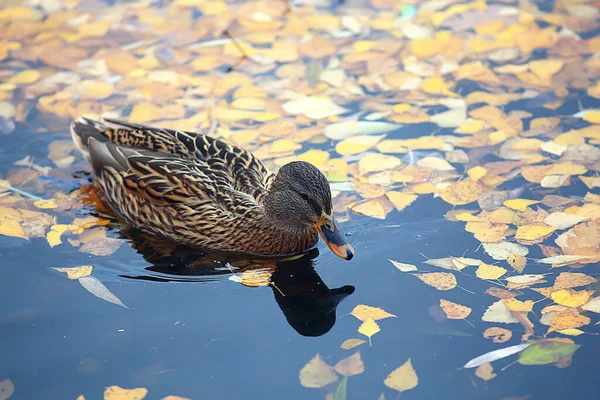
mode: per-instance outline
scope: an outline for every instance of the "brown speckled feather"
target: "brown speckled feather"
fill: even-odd
[[[210,248],[239,251],[265,255],[293,254],[304,250],[315,244],[318,239],[316,232],[292,227],[284,228],[275,226],[265,217],[262,201],[274,179],[274,175],[251,153],[220,140],[205,135],[144,126],[111,120],[100,122],[82,119],[71,126],[74,141],[92,163],[98,185],[104,193],[108,202],[123,218],[136,227],[179,242]]]

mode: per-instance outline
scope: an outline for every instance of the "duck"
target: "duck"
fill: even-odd
[[[308,162],[296,161],[289,162],[273,173],[251,152],[206,134],[161,128],[114,119],[103,118],[99,120],[80,118],[71,123],[71,136],[76,146],[91,164],[95,185],[110,208],[124,221],[139,230],[183,244],[204,249],[271,257],[282,257],[300,254],[315,246],[320,236],[335,255],[347,260],[353,259],[354,250],[340,230],[334,216],[331,191],[328,181],[320,170]]]

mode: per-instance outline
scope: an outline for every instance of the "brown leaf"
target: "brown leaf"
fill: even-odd
[[[362,361],[360,356],[360,352],[357,352],[352,355],[339,361],[334,368],[340,375],[345,376],[352,376],[360,374],[364,372],[364,365]]]

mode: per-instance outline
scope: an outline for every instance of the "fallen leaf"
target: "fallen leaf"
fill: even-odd
[[[81,277],[87,276],[91,275],[93,268],[93,266],[79,266],[81,267],[65,268],[51,268],[57,271],[66,273],[69,280],[70,279],[75,280]]]
[[[503,328],[497,327],[489,327],[484,331],[483,336],[485,338],[491,338],[494,343],[503,343],[511,339],[512,335],[512,331]]]
[[[512,199],[510,200],[506,200],[504,203],[505,206],[514,210],[524,212],[531,205],[533,205],[539,203],[539,201],[530,200],[524,199]]]
[[[107,289],[101,281],[90,275],[78,278],[79,283],[89,292],[95,296],[113,304],[115,304],[128,309],[128,307],[122,303],[120,299]]]
[[[377,321],[378,320],[392,317],[396,318],[396,315],[387,312],[381,308],[368,306],[359,304],[352,310],[351,315],[364,322],[371,320]]]
[[[499,243],[484,243],[482,244],[486,253],[496,260],[506,260],[513,255],[517,255],[526,256],[529,252],[528,248],[522,245],[516,243],[508,242],[504,241]]]
[[[283,104],[283,108],[287,113],[295,115],[301,114],[312,119],[319,119],[341,114],[348,112],[349,110],[336,104],[329,99],[307,96],[302,98],[289,101]]]
[[[6,400],[10,398],[14,393],[14,385],[11,379],[7,378],[2,381],[0,381],[0,400]]]
[[[442,199],[452,205],[464,205],[476,201],[483,192],[483,189],[479,183],[470,179],[464,179],[449,186],[440,193]]]
[[[321,357],[318,353],[314,358],[307,363],[300,371],[300,384],[305,387],[310,388],[320,388],[338,380],[338,377],[334,369],[321,359]]]
[[[477,368],[475,372],[475,375],[481,379],[485,381],[488,381],[492,379],[497,376],[497,374],[493,372],[493,368],[490,362],[486,361]]]
[[[507,261],[510,266],[517,271],[517,272],[522,273],[526,265],[527,261],[527,260],[524,256],[517,254],[513,254],[507,258]]]
[[[546,225],[522,225],[517,228],[517,232],[515,237],[518,239],[522,239],[531,241],[540,239],[544,238],[548,236],[555,231],[556,228]]]
[[[452,273],[442,272],[432,272],[434,273],[414,274],[415,276],[428,285],[433,287],[439,290],[450,290],[456,287],[457,285],[456,277]]]
[[[552,319],[548,333],[555,331],[559,331],[565,329],[579,328],[579,327],[587,325],[591,322],[590,318],[573,311],[568,309],[556,312],[554,318]]]
[[[339,361],[334,368],[340,375],[348,377],[360,374],[364,372],[364,365],[359,352],[357,352],[352,355]]]
[[[387,191],[385,195],[392,203],[399,212],[414,202],[418,197],[417,195],[393,191]]]
[[[570,214],[562,212],[556,212],[547,216],[544,221],[547,225],[551,226],[558,229],[567,229],[585,220],[585,217],[574,214]]]
[[[558,304],[563,305],[569,307],[578,307],[582,306],[587,303],[590,298],[594,292],[593,290],[587,290],[577,291],[570,289],[563,289],[551,293],[551,298]]]
[[[411,264],[407,264],[398,262],[390,259],[389,261],[399,270],[403,272],[417,271],[417,267]]]
[[[127,389],[122,388],[118,386],[110,386],[105,389],[104,396],[104,400],[141,400],[145,398],[147,394],[147,389],[143,388]]]
[[[483,316],[482,315],[482,320],[486,322],[507,323],[518,323],[518,320],[514,318],[511,314],[510,310],[504,303],[502,299],[495,302],[487,308]]]
[[[476,271],[476,276],[481,279],[497,279],[504,275],[508,271],[501,267],[496,266],[483,263],[481,263]]]
[[[471,312],[471,308],[455,303],[449,301],[444,299],[440,299],[440,306],[446,314],[448,319],[465,319]]]
[[[382,202],[378,200],[371,200],[369,201],[352,205],[350,208],[355,213],[379,219],[386,219],[386,213],[385,208]]]
[[[380,331],[380,328],[378,324],[372,319],[368,319],[362,323],[358,329],[358,332],[370,338],[368,339],[370,340],[372,336]]]
[[[539,340],[520,354],[518,362],[523,365],[543,365],[555,363],[562,358],[574,353],[579,347],[581,346],[571,342],[561,342],[550,339]]]
[[[532,345],[531,343],[524,343],[526,344],[521,344],[499,349],[486,353],[471,360],[464,365],[463,368],[474,368],[479,366],[486,362],[490,363],[494,361],[502,359],[517,353],[523,350]]]
[[[361,339],[350,338],[352,339],[348,339],[342,343],[341,348],[347,350],[351,349],[367,342],[366,341]]]
[[[418,377],[415,370],[412,365],[410,357],[405,363],[393,371],[388,375],[384,381],[385,385],[390,388],[401,392],[409,390],[417,386],[418,384]]]

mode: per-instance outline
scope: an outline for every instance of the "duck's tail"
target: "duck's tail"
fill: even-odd
[[[72,138],[76,146],[88,160],[90,159],[89,152],[89,139],[93,138],[101,142],[106,142],[110,140],[104,133],[109,127],[104,122],[96,121],[82,117],[77,120],[72,122],[70,130]]]

